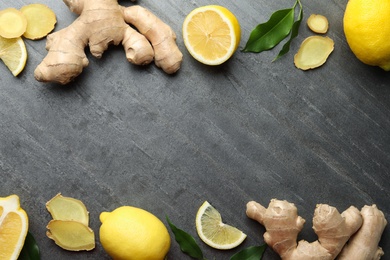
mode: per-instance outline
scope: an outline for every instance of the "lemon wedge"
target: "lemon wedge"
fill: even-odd
[[[27,52],[25,44],[22,38],[20,37],[9,39],[0,36],[0,58],[9,69],[15,77],[24,69],[27,59]]]
[[[196,226],[197,232],[202,241],[213,248],[226,250],[234,248],[241,244],[245,240],[246,236],[243,232],[235,227],[228,225],[223,223],[220,213],[212,206],[206,201],[205,201],[199,209],[196,215]]]
[[[25,239],[27,235],[28,229],[28,217],[25,211],[20,207],[20,203],[18,195],[11,195],[4,198],[0,198],[0,259],[17,259],[23,247]]]
[[[193,57],[200,62],[207,65],[220,65],[229,59],[237,49],[240,42],[241,31],[239,23],[234,14],[224,7],[216,5],[208,5],[195,9],[187,15],[183,23],[183,37],[186,48]]]

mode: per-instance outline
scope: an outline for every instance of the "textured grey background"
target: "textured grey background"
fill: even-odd
[[[295,1],[225,0],[167,0],[163,1],[139,0],[139,4],[151,10],[172,27],[178,36],[177,42],[185,57],[181,69],[175,76],[168,76],[155,66],[137,67],[127,63],[121,47],[111,47],[99,61],[88,53],[90,64],[76,81],[66,86],[35,82],[32,72],[46,54],[45,41],[26,41],[29,57],[25,70],[18,78],[14,78],[4,65],[0,64],[0,177],[0,197],[18,193],[30,219],[30,230],[37,240],[42,252],[42,259],[109,259],[98,241],[99,213],[124,205],[138,206],[150,211],[165,221],[166,215],[179,227],[191,233],[199,242],[207,259],[225,259],[246,246],[262,244],[263,227],[245,216],[245,204],[252,199],[267,205],[271,198],[286,199],[296,204],[300,214],[307,222],[300,237],[312,241],[316,237],[311,228],[311,219],[316,203],[329,203],[342,211],[351,205],[359,207],[375,203],[389,217],[390,212],[389,183],[390,159],[390,73],[363,64],[356,59],[349,49],[342,30],[342,20],[347,0],[312,1],[302,0],[305,17],[298,38],[294,41],[288,54],[277,62],[271,62],[282,46],[260,54],[236,52],[229,62],[217,67],[207,67],[194,60],[185,49],[181,33],[181,25],[186,15],[194,8],[209,4],[220,4],[230,9],[238,18],[242,27],[241,50],[255,25],[266,21],[274,10],[292,7]],[[62,250],[44,235],[50,217],[44,204],[58,192],[82,200],[90,212],[90,225],[96,233],[96,249],[90,252],[73,253]],[[206,199],[222,213],[224,221],[243,230],[248,236],[244,244],[236,249],[225,252],[212,249],[200,242],[195,230],[194,220],[197,209]],[[304,23],[311,13],[321,13],[329,19],[330,29],[327,35],[335,41],[335,49],[324,66],[315,70],[304,72],[294,67],[293,57],[303,39],[312,34]],[[60,0],[40,0],[56,11],[58,22],[56,30],[66,27],[76,18]],[[20,0],[1,0],[0,8],[19,7],[36,1]],[[169,259],[188,259],[173,240]],[[380,243],[385,250],[390,248],[389,232],[387,227]],[[279,259],[270,249],[263,259]],[[131,1],[121,1],[121,5],[131,5]],[[388,249],[384,259],[390,259]]]

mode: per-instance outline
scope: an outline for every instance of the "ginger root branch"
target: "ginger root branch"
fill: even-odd
[[[379,260],[384,254],[382,248],[378,246],[381,237],[387,223],[387,222],[382,211],[379,210],[375,204],[371,206],[364,206],[361,210],[361,214],[363,218],[363,223],[361,227],[356,234],[354,234],[347,244],[343,249],[338,259],[343,260],[353,259],[356,260],[363,260],[368,259]]]
[[[248,217],[257,221],[266,228],[264,239],[267,244],[285,260],[305,259],[332,260],[339,256],[339,259],[355,259],[359,260],[368,259],[379,259],[383,255],[383,251],[378,245],[382,233],[387,223],[383,213],[374,205],[363,207],[361,211],[352,206],[340,214],[335,207],[324,204],[317,205],[314,213],[313,224],[313,228],[319,239],[311,243],[303,240],[297,242],[298,233],[302,230],[305,220],[298,215],[295,205],[284,200],[272,199],[267,208],[256,202],[252,201],[248,202],[246,213]]]
[[[126,53],[127,61],[137,65],[144,65],[149,63],[154,59],[157,66],[162,68],[167,73],[174,73],[181,67],[182,55],[176,44],[176,37],[171,28],[149,11],[139,6],[124,7],[118,4],[118,0],[63,0],[70,10],[80,16],[72,24],[65,28],[48,36],[46,47],[48,54],[35,70],[34,74],[36,79],[43,82],[57,82],[63,84],[67,84],[80,74],[89,63],[83,49],[88,45],[91,53],[95,58],[100,58],[110,44],[117,45],[122,44]],[[133,29],[129,24],[134,25],[138,30]]]

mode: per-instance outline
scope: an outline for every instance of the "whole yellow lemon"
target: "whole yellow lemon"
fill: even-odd
[[[100,228],[100,241],[105,251],[115,260],[163,260],[166,256],[169,250],[171,242],[167,228],[156,216],[149,212],[139,208],[128,206],[122,206],[111,212],[102,212],[100,215],[100,220],[102,224]]]
[[[348,44],[353,52],[359,60],[366,64],[374,66],[378,66],[387,71],[390,71],[390,0],[349,0],[344,15],[344,31]]]

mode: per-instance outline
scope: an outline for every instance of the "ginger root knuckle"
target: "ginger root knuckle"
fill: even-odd
[[[375,205],[363,207],[360,211],[353,205],[341,213],[334,207],[324,204],[318,204],[314,212],[313,221],[313,228],[319,239],[310,243],[304,240],[297,242],[297,238],[299,233],[303,227],[304,219],[299,216],[295,205],[284,200],[280,200],[272,199],[267,208],[254,201],[247,202],[246,215],[265,226],[264,240],[268,245],[284,259],[292,260],[299,259],[316,259],[327,260],[335,259],[348,260],[352,259],[356,260],[379,259],[383,254],[383,250],[378,246],[380,238],[387,223],[383,213]]]
[[[379,259],[384,253],[382,249],[378,245],[383,232],[387,224],[387,221],[382,211],[378,209],[375,204],[371,206],[365,206],[360,210],[363,221],[361,227],[357,231],[351,238],[340,254],[339,259],[344,260],[354,259],[358,260],[371,259]]]
[[[138,6],[124,7],[118,4],[118,0],[63,0],[71,11],[79,15],[77,19],[65,29],[66,33],[57,34],[54,36],[49,35],[47,41],[47,46],[48,53],[43,62],[37,67],[35,78],[40,81],[52,81],[65,84],[71,81],[81,73],[83,68],[89,63],[79,57],[83,56],[79,54],[80,50],[84,53],[84,49],[88,44],[91,54],[99,59],[107,49],[109,45],[118,45],[122,43],[128,61],[138,65],[148,64],[154,59],[157,66],[167,73],[171,74],[176,72],[180,68],[183,56],[176,43],[176,36],[170,27],[145,8]],[[66,58],[66,62],[62,62],[57,65],[55,62],[62,59],[54,57],[64,55],[64,51],[77,53],[73,59]],[[126,23],[130,23],[136,27],[141,34],[129,33],[128,29],[130,26]],[[58,73],[58,68],[63,69],[60,76],[54,76]],[[66,38],[60,42],[56,40],[57,37]],[[73,44],[66,43],[67,40]],[[134,40],[129,38],[136,37]]]
[[[176,43],[176,35],[171,28],[171,27],[163,22],[156,16],[148,10],[140,6],[136,5],[125,8],[124,11],[125,20],[136,27],[140,33],[144,35],[151,43],[154,49],[155,61],[156,66],[161,68],[165,73],[172,74],[178,71],[180,68],[183,56]]]
[[[152,62],[154,58],[154,51],[151,45],[147,39],[141,34],[136,31],[129,26],[125,32],[124,40],[122,41],[122,45],[123,45],[126,53],[126,57],[128,61],[134,64],[139,65],[144,65],[148,64]]]

